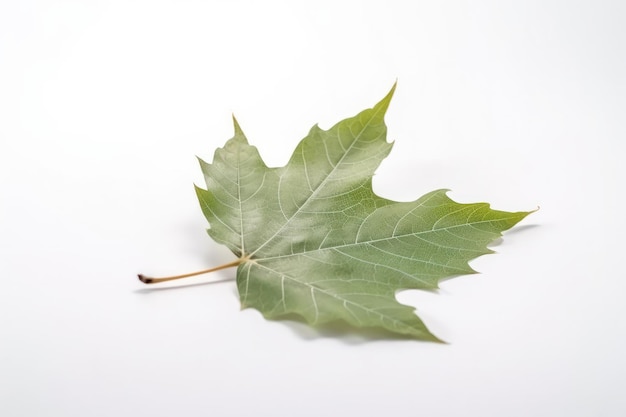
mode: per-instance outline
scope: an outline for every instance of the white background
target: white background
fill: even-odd
[[[624,152],[626,97],[626,4],[619,1],[317,1],[313,2],[243,1],[1,1],[0,10],[0,416],[322,416],[326,415],[521,416],[626,416],[626,364],[624,244]],[[325,128],[378,102],[397,79],[398,88],[386,118],[395,148],[374,177],[375,191],[386,197],[408,201],[436,188],[451,188],[450,196],[462,202],[488,201],[499,210],[539,210],[506,235],[496,252],[471,262],[482,274],[447,280],[438,293],[403,292],[398,299],[416,306],[430,329],[450,345],[383,339],[375,335],[331,329],[315,330],[296,322],[267,322],[254,310],[240,311],[231,269],[169,289],[150,289],[136,280],[135,273],[165,275],[202,269],[235,259],[232,254],[210,240],[191,184],[202,182],[195,155],[207,158],[232,135],[231,112],[270,165],[281,165],[314,122]]]

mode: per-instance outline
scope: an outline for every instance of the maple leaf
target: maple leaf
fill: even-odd
[[[447,197],[446,190],[433,191],[412,202],[396,202],[377,196],[372,189],[372,175],[393,146],[386,141],[385,115],[396,86],[375,106],[324,130],[315,125],[298,145],[286,166],[275,168],[266,166],[255,147],[249,144],[237,121],[233,117],[235,134],[223,147],[216,150],[212,164],[199,160],[206,183],[206,189],[195,187],[202,209],[209,223],[208,234],[217,242],[227,246],[237,257],[237,261],[211,270],[237,265],[237,284],[242,308],[253,307],[270,319],[296,315],[313,325],[342,320],[356,327],[376,327],[422,340],[438,341],[414,312],[415,308],[398,303],[394,294],[401,289],[435,289],[442,278],[476,272],[467,264],[469,260],[491,252],[487,245],[531,212],[492,211],[487,203],[460,204]],[[156,281],[141,276],[146,283]]]

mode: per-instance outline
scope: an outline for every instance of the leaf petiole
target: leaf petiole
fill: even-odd
[[[180,275],[158,278],[149,277],[142,274],[138,274],[139,280],[146,284],[151,284],[180,279],[195,276],[204,274],[228,268],[237,266],[246,260],[246,258],[240,258],[233,262],[218,266],[213,268]]]

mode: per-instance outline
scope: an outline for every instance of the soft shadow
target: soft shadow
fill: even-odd
[[[173,285],[154,287],[148,287],[135,290],[132,292],[139,294],[145,294],[157,292],[162,291],[166,291],[179,290],[194,287],[205,286],[210,285],[227,282],[234,282],[234,278],[226,278],[224,279],[199,283],[183,284],[177,285]],[[158,283],[153,285],[159,285]]]
[[[433,343],[408,336],[400,335],[383,329],[375,328],[357,328],[343,322],[339,321],[318,325],[314,327],[300,320],[296,315],[278,320],[273,320],[287,327],[303,340],[312,341],[322,339],[332,339],[337,340],[347,345],[361,345],[373,342],[381,341],[388,342],[386,341]],[[437,344],[446,344],[444,343],[434,343]]]
[[[505,230],[505,235],[511,235],[523,232],[527,230],[534,229],[540,227],[540,225],[538,224],[531,224],[527,225],[516,226],[513,228],[506,231]]]
[[[499,237],[495,239],[486,246],[489,248],[491,248],[499,246],[503,243],[506,236],[514,235],[525,231],[539,227],[540,226],[536,224],[527,225],[517,226],[504,232],[504,237]]]
[[[489,248],[496,247],[501,245],[503,241],[503,237],[499,237],[487,244],[488,249]]]

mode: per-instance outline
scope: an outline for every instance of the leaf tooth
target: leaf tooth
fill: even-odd
[[[247,144],[248,143],[247,139],[240,126],[234,114],[232,114],[232,118],[234,130],[234,134],[235,134],[234,138],[238,138],[239,139]]]
[[[380,117],[382,120],[388,108],[395,91],[397,84],[397,80],[385,97],[381,100],[373,107],[375,115]]]

